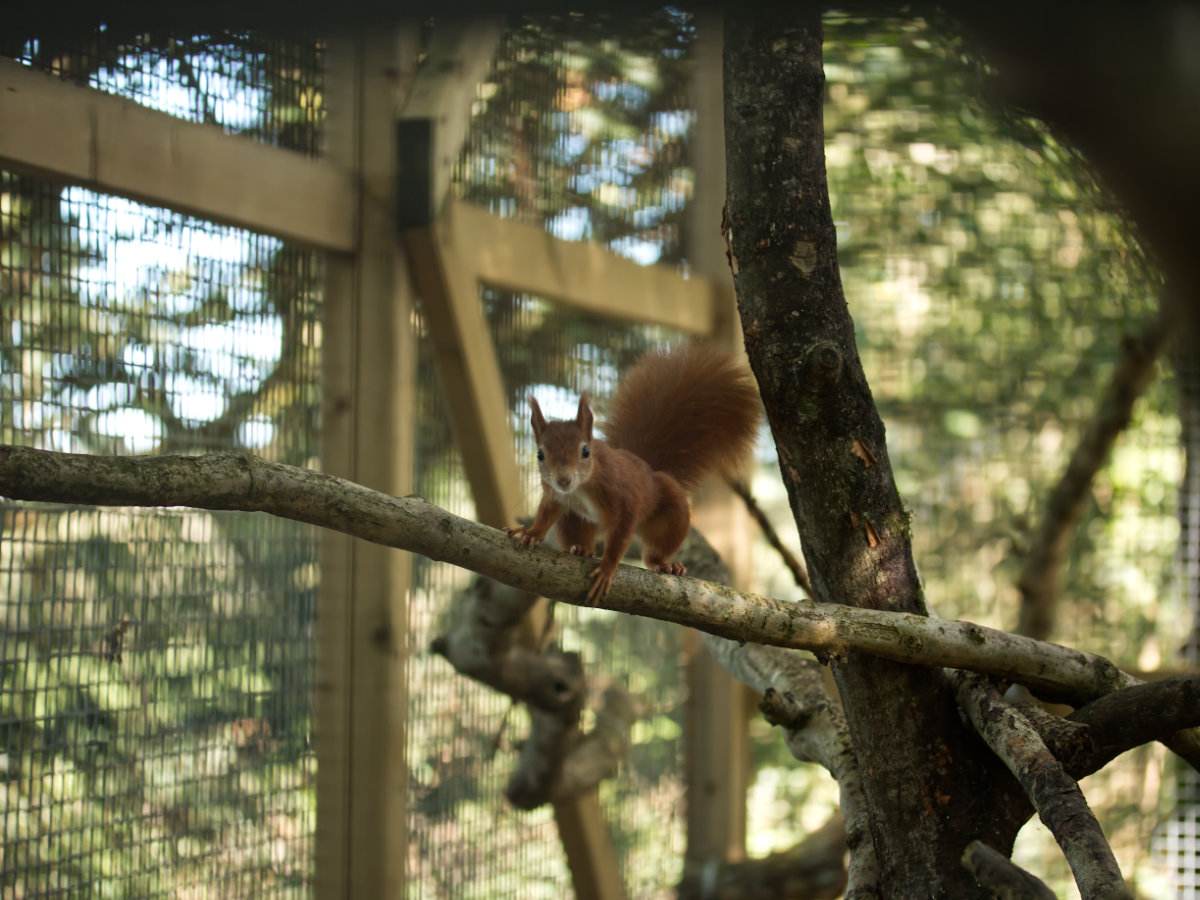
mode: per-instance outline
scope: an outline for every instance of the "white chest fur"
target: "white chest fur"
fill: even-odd
[[[599,523],[599,515],[597,509],[584,492],[579,490],[567,493],[554,489],[555,497],[564,508],[592,523]]]

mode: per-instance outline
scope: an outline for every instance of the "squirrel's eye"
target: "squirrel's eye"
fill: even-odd
[[[537,451],[537,459],[539,462],[543,462],[545,458],[544,452],[540,447]]]
[[[581,457],[585,459],[590,458],[590,450],[589,446],[585,444],[581,449]]]

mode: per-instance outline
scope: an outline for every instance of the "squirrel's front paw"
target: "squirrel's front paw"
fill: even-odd
[[[519,549],[526,549],[533,546],[541,541],[541,538],[533,533],[525,526],[518,526],[518,527],[505,529],[507,535],[512,538],[517,539],[517,544]]]
[[[609,565],[603,559],[600,564],[592,570],[589,576],[592,582],[587,593],[587,599],[588,605],[595,605],[607,595],[617,568],[616,564]]]

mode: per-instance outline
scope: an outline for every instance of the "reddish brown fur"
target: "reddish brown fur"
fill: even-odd
[[[711,344],[696,343],[669,350],[648,352],[623,376],[610,403],[605,430],[610,445],[628,450],[645,460],[654,470],[668,472],[690,492],[710,471],[720,471],[731,478],[739,475],[753,448],[760,415],[757,388],[748,370],[728,353]]]
[[[532,525],[508,530],[523,549],[541,541],[555,522],[563,550],[580,555],[593,555],[597,529],[606,536],[605,553],[594,571],[588,597],[593,602],[604,596],[636,530],[643,538],[645,564],[655,570],[683,575],[685,566],[668,561],[685,539],[690,522],[687,494],[711,470],[735,474],[752,449],[759,417],[757,392],[749,375],[727,352],[702,344],[646,354],[622,380],[613,399],[607,427],[609,442],[592,438],[592,412],[586,395],[582,396],[575,420],[546,422],[536,401],[530,397],[532,427],[543,457],[539,464],[544,493]]]

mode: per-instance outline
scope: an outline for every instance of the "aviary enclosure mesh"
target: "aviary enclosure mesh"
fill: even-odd
[[[130,510],[3,502],[0,511],[0,897],[299,897],[311,894],[316,760],[312,745],[313,611],[318,580],[315,529],[270,517],[186,510]],[[3,172],[0,176],[0,441],[42,448],[93,453],[187,453],[239,449],[305,467],[319,462],[321,257],[270,238],[98,193]],[[25,64],[188,118],[311,154],[319,146],[320,99],[323,75],[316,45],[268,44],[233,35],[175,39],[103,33],[77,47],[56,46],[35,38],[3,48]]]
[[[259,516],[0,503],[0,896],[309,896],[315,799],[310,703],[317,536],[313,529]],[[955,43],[921,23],[828,20],[826,146],[845,286],[872,390],[882,411],[927,593],[940,614],[1011,627],[1021,549],[1094,402],[1120,338],[1152,310],[1157,285],[1105,203],[1047,136],[979,104]],[[319,466],[321,257],[277,240],[5,171],[0,174],[0,442],[109,454],[242,448],[295,465]],[[632,23],[561,16],[510,30],[476,102],[476,121],[458,172],[459,196],[573,239],[597,240],[639,260],[685,266],[683,232],[691,190],[687,74],[694,34],[690,18],[659,12]],[[467,580],[462,572],[417,560],[410,606],[410,897],[561,897],[568,876],[549,812],[514,813],[500,796],[524,722],[517,714],[500,733],[506,703],[425,652]],[[1174,382],[1164,370],[1102,476],[1071,552],[1056,637],[1142,670],[1176,666],[1190,626],[1196,528],[1177,517],[1184,458]],[[4,36],[0,51],[27,64],[189,118],[318,156],[324,110],[320,42],[279,43],[239,34],[172,38],[102,33],[81,47]],[[683,690],[679,631],[641,620],[559,607],[564,643],[581,651],[598,688],[611,677],[648,696],[653,712],[634,732],[633,757],[601,793],[631,897],[669,896],[681,867]],[[532,390],[552,414],[565,414],[582,388],[602,398],[641,348],[680,336],[568,310],[539,297],[480,291],[500,357],[520,459],[531,454],[523,397]],[[1126,870],[1149,895],[1196,895],[1195,814],[1159,749],[1147,748],[1085,784]],[[823,821],[835,798],[828,778],[791,762],[766,725],[751,722],[757,776],[749,798],[751,852],[780,849]],[[416,482],[421,493],[461,514],[472,508],[426,345],[420,342]],[[764,437],[754,488],[795,547],[769,441]],[[756,588],[783,598],[799,596],[765,547],[755,554]],[[1031,833],[1018,859],[1065,882],[1065,865]]]

